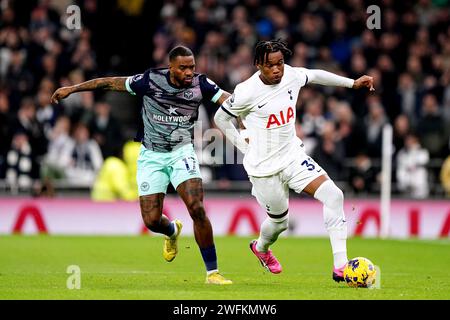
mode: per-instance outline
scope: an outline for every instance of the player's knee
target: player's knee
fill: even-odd
[[[206,216],[204,207],[202,201],[196,200],[197,201],[193,201],[187,205],[187,206],[189,213],[193,220],[205,220]]]
[[[344,195],[343,191],[334,184],[334,185],[333,191],[330,197],[332,199],[330,200],[332,204],[331,207],[335,208],[342,207],[344,203]]]
[[[322,187],[321,194],[322,192],[325,196],[320,199],[323,203],[326,206],[332,209],[339,209],[343,207],[344,201],[344,195],[341,189],[337,187],[335,183],[330,180],[328,180],[322,185],[318,188]]]

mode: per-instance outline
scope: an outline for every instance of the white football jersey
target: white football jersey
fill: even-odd
[[[249,175],[259,177],[273,175],[284,169],[298,156],[300,152],[304,152],[303,143],[296,135],[295,125],[296,117],[296,104],[300,89],[308,82],[308,70],[304,68],[297,68],[284,64],[284,76],[279,84],[267,85],[262,82],[259,71],[245,81],[237,85],[234,92],[225,102],[222,107],[225,111],[234,116],[240,116],[247,129],[249,138],[249,147],[244,157],[244,167]]]

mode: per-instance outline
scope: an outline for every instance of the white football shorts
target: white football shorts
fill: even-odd
[[[292,162],[286,168],[274,175],[265,177],[261,177],[249,176],[252,186],[252,195],[255,196],[259,204],[266,210],[270,217],[275,218],[288,210],[289,202],[289,188],[300,194],[307,185],[320,176],[326,174],[325,170],[316,163],[313,159],[303,152]]]

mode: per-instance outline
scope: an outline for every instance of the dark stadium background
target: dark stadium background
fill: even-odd
[[[448,0],[392,1],[366,1],[358,0],[336,1],[199,0],[195,1],[96,0],[74,1],[81,8],[82,30],[78,33],[67,29],[64,23],[66,17],[65,10],[71,1],[3,1],[0,5],[0,63],[0,122],[0,192],[4,195],[19,194],[48,195],[45,184],[39,182],[39,166],[47,152],[48,138],[58,116],[67,112],[74,127],[77,122],[92,120],[94,107],[87,111],[83,101],[72,108],[78,112],[68,113],[64,106],[53,106],[54,115],[33,122],[32,128],[24,128],[17,119],[21,108],[31,104],[38,110],[45,104],[45,96],[61,85],[69,83],[68,75],[75,70],[81,71],[75,79],[87,80],[96,77],[137,74],[148,68],[166,66],[166,53],[176,44],[184,44],[192,48],[196,55],[198,72],[204,72],[224,89],[231,91],[237,83],[245,79],[255,71],[252,62],[252,47],[259,39],[284,38],[295,54],[288,61],[291,65],[324,69],[354,78],[367,73],[375,77],[376,93],[370,95],[365,92],[311,86],[302,90],[297,105],[298,129],[313,156],[348,195],[355,197],[377,197],[380,189],[381,124],[388,122],[394,126],[393,191],[395,196],[411,198],[411,190],[400,191],[396,185],[397,154],[404,145],[406,133],[411,131],[418,135],[421,145],[431,157],[423,166],[427,169],[428,197],[441,198],[447,196],[441,178],[445,175],[441,165],[449,154],[450,106],[450,16]],[[132,139],[139,115],[139,99],[126,94],[95,92],[89,103],[104,101],[110,104],[119,132],[102,147],[103,158],[116,153],[120,141]],[[250,187],[241,165],[206,166],[205,187],[210,192],[228,190],[248,193]],[[24,173],[6,161],[16,132],[25,132],[32,144],[32,169]],[[62,179],[53,181],[54,195],[89,194],[89,186]],[[376,3],[381,9],[381,29],[368,30],[366,26],[366,7]],[[21,185],[7,179],[7,170],[11,169],[31,177],[34,182]],[[366,169],[358,171],[354,161],[361,153],[366,155],[360,162],[371,161]],[[24,61],[14,70],[10,57],[20,51]],[[210,122],[215,108],[204,106]],[[341,113],[333,111],[343,104]],[[356,187],[364,180],[364,186]]]

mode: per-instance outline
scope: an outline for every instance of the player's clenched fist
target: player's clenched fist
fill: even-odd
[[[60,100],[65,98],[71,94],[72,92],[71,88],[69,87],[64,87],[57,89],[54,93],[51,98],[51,102],[55,104],[58,103],[59,103]]]
[[[357,89],[364,88],[364,87],[369,88],[370,91],[375,91],[375,89],[373,86],[373,77],[365,75],[359,78],[354,81],[353,89]]]

